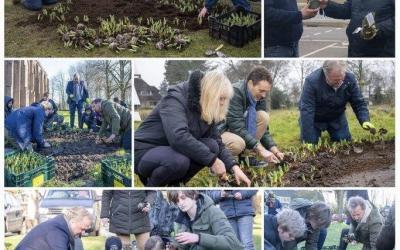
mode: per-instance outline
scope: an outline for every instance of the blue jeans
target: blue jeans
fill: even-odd
[[[294,42],[296,43],[289,45],[282,46],[284,45],[278,45],[265,47],[264,52],[264,57],[299,57],[299,47],[298,42]]]
[[[79,128],[83,129],[82,115],[83,105],[83,101],[79,101],[78,103],[74,102],[70,102],[69,105],[70,121],[70,125],[72,129],[74,126],[75,116],[75,112],[77,109],[78,113],[78,124]]]
[[[345,115],[343,114],[342,116],[335,120],[331,122],[323,123],[315,123],[311,133],[312,133],[311,137],[313,141],[308,142],[306,143],[310,143],[317,144],[322,132],[326,130],[329,133],[331,141],[335,142],[339,142],[344,140],[349,141],[352,139],[351,134],[349,130],[348,123]],[[301,141],[304,143],[305,139],[303,135],[301,135]],[[302,126],[301,122],[300,121],[300,126]]]
[[[250,216],[244,216],[232,218],[228,219],[236,235],[240,242],[242,242],[245,247],[246,250],[253,250],[255,249],[253,241],[253,216],[249,215]]]

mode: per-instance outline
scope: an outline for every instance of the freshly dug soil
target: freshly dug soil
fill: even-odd
[[[51,148],[43,150],[40,153],[47,155],[54,154],[53,156],[55,163],[56,179],[63,181],[70,181],[81,177],[84,179],[90,168],[99,163],[106,155],[111,155],[120,148],[116,145],[95,144],[96,134],[90,133],[71,133],[66,135],[46,137],[50,144],[55,145]]]
[[[334,155],[323,152],[317,154],[319,155],[297,162],[290,163],[290,170],[284,175],[283,180],[284,186],[294,186],[298,187],[305,186],[319,187],[324,186],[334,187],[343,186],[377,187],[378,186],[393,187],[395,184],[395,145],[394,141],[389,141],[384,143],[384,148],[380,141],[374,144],[370,143],[366,143],[362,145],[362,153],[353,152],[357,150],[342,150]]]
[[[96,26],[100,23],[98,18],[102,18],[104,19],[110,17],[110,15],[114,15],[116,19],[128,17],[135,23],[137,23],[137,18],[142,17],[142,24],[145,24],[147,18],[153,17],[156,20],[166,18],[169,22],[170,26],[175,18],[179,18],[181,24],[186,21],[185,28],[192,31],[208,28],[207,18],[205,18],[200,25],[197,18],[198,11],[191,13],[182,13],[173,6],[168,6],[162,5],[156,0],[142,0],[138,1],[126,0],[73,0],[73,4],[70,7],[70,11],[66,16],[66,22],[73,26],[77,25],[74,19],[77,15],[82,20],[84,15],[88,15],[90,26]],[[50,25],[47,21],[39,23],[36,15],[27,20],[21,20],[19,25],[24,26],[36,23],[43,25]],[[219,13],[222,9],[220,8],[214,10]],[[52,22],[57,26],[58,22]],[[180,24],[179,28],[183,28]]]

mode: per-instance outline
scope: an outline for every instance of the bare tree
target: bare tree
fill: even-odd
[[[129,93],[128,91],[132,88],[131,79],[132,78],[131,61],[129,60],[119,60],[114,63],[110,68],[110,72],[109,73],[115,85],[114,89],[114,93],[119,90],[120,98],[122,101],[130,100],[130,95],[126,95]]]
[[[67,105],[66,104],[66,93],[65,95],[66,88],[67,76],[61,71],[51,79],[51,84],[52,88],[56,94],[51,96],[57,96],[57,98],[59,102],[60,109],[66,109]]]

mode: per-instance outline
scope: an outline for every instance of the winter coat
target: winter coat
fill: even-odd
[[[99,134],[104,135],[108,127],[111,127],[111,133],[117,135],[122,134],[132,128],[132,123],[130,110],[120,105],[108,100],[103,100],[101,103],[101,115],[103,119],[102,124],[100,128]]]
[[[278,227],[277,217],[269,214],[264,214],[264,250],[283,250],[283,246],[279,236]]]
[[[42,223],[41,223],[35,227],[23,238],[21,242],[17,245],[16,250],[74,250],[74,237],[71,233],[67,222],[64,215],[59,215]]]
[[[166,237],[170,236],[174,229],[174,221],[176,220],[179,210],[177,206],[173,204],[168,202],[163,196],[162,192],[157,190],[157,194],[154,203],[150,212],[151,235],[156,235]]]
[[[167,94],[153,110],[150,114],[141,124],[135,132],[135,162],[139,162],[141,157],[138,155],[143,155],[150,149],[160,146],[169,146],[178,152],[186,156],[199,165],[210,166],[214,163],[217,157],[223,161],[228,171],[237,163],[229,151],[223,144],[219,133],[215,124],[208,125],[201,117],[200,108],[200,82],[204,74],[199,71],[196,71],[191,74],[188,82],[182,83],[169,88]],[[207,146],[200,141],[201,138],[213,138],[219,145],[220,150],[217,154],[212,152]]]
[[[66,89],[67,97],[68,95],[67,103],[69,104],[76,101],[69,96],[74,94],[74,81],[68,81]],[[80,81],[81,87],[82,85],[83,91],[82,89],[83,94],[79,102],[85,102],[88,97],[89,99],[89,96],[88,91],[84,82],[85,81]]]
[[[308,213],[308,209],[312,206],[312,202],[306,199],[301,198],[297,198],[292,201],[289,206],[290,208],[295,210],[299,212],[302,217],[304,218],[306,223],[307,229],[303,237],[297,238],[294,240],[298,243],[305,240],[305,249],[308,250],[316,250],[319,238],[320,232],[319,228],[316,230],[312,228],[310,223],[307,220]],[[292,245],[291,242],[286,242],[284,243],[285,249],[289,249],[286,246]]]
[[[244,140],[246,144],[246,148],[253,149],[258,142],[246,129],[246,117],[247,111],[249,104],[247,83],[241,81],[233,84],[234,91],[234,95],[230,102],[229,110],[228,112],[225,126],[221,126],[220,130],[221,134],[226,131],[233,133],[239,136]],[[276,145],[269,132],[269,127],[260,140],[261,144],[268,150]],[[256,111],[266,111],[266,100],[262,99],[256,103]]]
[[[390,250],[394,249],[395,245],[395,204],[393,204],[390,209],[389,215],[388,215],[386,219],[383,227],[380,233],[376,242],[376,246],[377,250]]]
[[[45,118],[45,111],[40,105],[34,104],[31,106],[25,107],[18,109],[13,112],[6,118],[5,122],[5,126],[7,130],[11,133],[12,137],[16,139],[17,142],[25,145],[30,142],[37,142],[38,147],[42,147],[44,143],[43,134],[43,126]]]
[[[151,231],[150,224],[149,215],[138,208],[139,203],[147,202],[151,205],[153,204],[155,196],[155,191],[123,190],[104,190],[102,196],[101,218],[109,218],[110,222],[109,230],[114,233],[121,234],[139,234]]]
[[[297,0],[265,0],[264,6],[265,22],[264,30],[265,38],[265,46],[267,47],[279,45],[284,46],[292,45],[299,42],[303,32],[302,13],[298,10]]]
[[[275,198],[275,201],[268,200],[267,199],[266,204],[268,208],[268,214],[272,215],[276,215],[278,213],[277,209],[281,209],[282,207],[282,206],[279,200]]]
[[[305,142],[312,142],[316,140],[313,137],[313,130],[315,126],[322,130],[326,129],[323,124],[330,123],[331,126],[336,127],[336,129],[340,128],[346,120],[345,115],[346,104],[349,102],[360,124],[369,120],[369,113],[367,104],[362,95],[354,75],[351,73],[346,72],[343,84],[336,91],[326,83],[325,75],[321,67],[309,75],[305,80],[300,100],[300,111],[301,133]],[[333,121],[338,120],[338,123]],[[342,117],[344,119],[338,119]]]
[[[377,250],[376,242],[381,231],[383,223],[382,218],[377,208],[369,202],[367,201],[368,206],[370,207],[370,211],[369,216],[365,215],[361,222],[357,222],[353,220],[351,221],[349,234],[353,233],[357,242],[363,243],[363,250]]]
[[[13,110],[13,109],[8,107],[8,105],[12,100],[13,102],[13,98],[9,96],[5,96],[5,105],[4,103],[5,107],[4,105],[5,111],[4,110],[5,114],[5,118],[7,118],[7,117]]]
[[[252,203],[252,197],[258,192],[255,190],[238,190],[230,191],[226,190],[224,191],[232,195],[233,195],[237,192],[240,192],[242,196],[242,200],[237,200],[234,198],[229,198],[221,197],[221,191],[206,191],[206,194],[213,199],[216,204],[219,204],[220,208],[225,214],[228,219],[231,219],[244,216],[255,216],[255,212]]]
[[[348,0],[342,5],[330,0],[328,5],[324,10],[326,16],[341,19],[351,19],[346,31],[349,40],[348,55],[350,57],[395,57],[395,0]],[[359,34],[353,34],[355,29],[362,26],[362,22],[365,16],[371,12],[375,14],[375,20],[377,29],[379,30],[375,38],[371,40],[363,40]]]
[[[176,220],[178,230],[194,233],[199,235],[199,242],[196,244],[180,245],[176,242],[172,243],[178,246],[179,249],[192,250],[244,250],[244,247],[237,238],[228,220],[224,214],[219,208],[215,206],[211,198],[206,195],[200,193],[197,202],[197,212],[194,221],[190,221],[189,217],[186,213],[180,212]]]

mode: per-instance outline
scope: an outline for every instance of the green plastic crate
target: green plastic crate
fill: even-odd
[[[27,172],[22,173],[18,174],[13,173],[5,166],[5,187],[35,187],[42,186],[45,182],[50,180],[55,176],[55,172],[54,161],[52,158],[46,158],[46,157],[36,153],[33,153],[45,158],[45,164]],[[5,158],[9,157],[20,152],[15,151],[5,155]]]
[[[132,185],[132,178],[130,178],[117,171],[113,168],[111,167],[111,163],[122,161],[126,161],[130,162],[131,161],[131,157],[129,156],[127,157],[115,157],[111,158],[111,157],[103,159],[101,162],[102,177],[103,177],[104,186],[113,187],[131,187]]]

